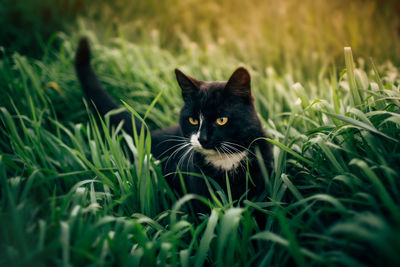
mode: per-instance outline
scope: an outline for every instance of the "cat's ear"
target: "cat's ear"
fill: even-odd
[[[196,80],[196,79],[186,75],[178,69],[175,69],[175,72],[178,83],[182,90],[182,95],[184,99],[185,99],[194,95],[200,90],[200,81]]]
[[[224,89],[227,94],[238,96],[248,97],[251,99],[250,75],[248,71],[244,68],[243,67],[239,67],[239,68],[235,70],[229,79]]]

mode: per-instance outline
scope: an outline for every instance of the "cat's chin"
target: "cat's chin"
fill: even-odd
[[[194,150],[199,153],[205,156],[216,156],[220,154],[215,150],[211,149],[206,149],[202,147],[198,146],[193,146]]]
[[[194,150],[204,156],[204,159],[206,163],[211,165],[215,168],[224,171],[233,171],[240,166],[242,162],[246,157],[248,153],[245,151],[240,152],[236,153],[230,153],[230,154],[219,152],[215,150],[211,149],[205,149],[201,147],[195,146],[194,145]]]

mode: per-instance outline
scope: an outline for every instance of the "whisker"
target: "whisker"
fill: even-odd
[[[230,148],[223,144],[222,145],[220,148],[226,153],[224,154],[226,154],[230,157],[232,157],[238,161],[239,163],[238,169],[240,167],[244,172],[246,168],[245,167],[243,161],[237,154],[232,152],[232,150],[230,150]]]
[[[238,144],[226,141],[222,141],[224,142],[221,142],[221,144],[224,144],[228,146],[239,153],[239,152],[243,152],[237,148],[233,147],[236,146],[243,149],[249,153],[256,157],[255,153],[253,153],[250,149]]]
[[[189,138],[187,138],[179,136],[170,136],[175,138],[170,138],[162,141],[159,143],[157,144],[159,145],[166,142],[179,141],[189,141]]]
[[[172,152],[168,159],[166,163],[167,166],[168,164],[171,159],[172,158],[181,151],[191,145],[190,143],[188,143],[180,145],[173,153]]]
[[[178,162],[177,166],[180,170],[180,168],[184,162],[185,157],[193,150],[193,147],[189,147],[185,153],[183,155]]]
[[[166,150],[161,154],[159,155],[162,156],[163,155],[172,149],[173,149],[178,146],[182,146],[181,145],[186,143],[184,142],[183,142],[178,144],[177,144],[171,147]]]
[[[177,154],[182,150],[186,148],[192,144],[187,143],[187,144],[182,145],[173,152],[170,156],[171,157],[173,157]]]
[[[187,172],[189,169],[189,165],[191,161],[193,166],[193,159],[194,151],[193,146],[189,155],[189,157],[187,161],[187,165],[186,168]]]
[[[239,150],[230,145],[224,144],[222,144],[222,148],[223,146],[227,151],[228,149],[229,153],[233,154],[237,153],[241,153],[242,151]]]
[[[224,152],[225,150],[229,156],[229,157],[233,157],[234,159],[239,160],[240,158],[239,156],[234,153],[227,147],[222,147],[224,148]]]

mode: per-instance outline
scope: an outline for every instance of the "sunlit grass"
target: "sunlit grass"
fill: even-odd
[[[235,207],[220,189],[213,188],[216,199],[209,202],[211,213],[195,218],[188,208],[195,196],[189,195],[178,201],[168,187],[157,162],[150,158],[147,134],[129,136],[119,127],[110,132],[106,121],[99,124],[83,104],[79,87],[72,69],[72,59],[77,37],[65,38],[62,50],[53,52],[56,59],[30,60],[17,54],[1,60],[8,101],[1,109],[1,155],[0,162],[1,184],[1,262],[68,264],[124,264],[201,266],[205,262],[217,265],[284,265],[293,262],[299,265],[350,265],[368,263],[396,263],[399,253],[399,161],[399,110],[398,71],[393,67],[387,72],[374,72],[374,66],[365,67],[369,72],[354,68],[352,55],[344,53],[347,70],[324,79],[318,84],[296,84],[290,76],[282,77],[270,69],[264,74],[251,69],[255,99],[264,124],[276,148],[274,173],[267,179],[266,198],[256,203],[245,201],[245,206]],[[171,71],[178,65],[195,77],[209,80],[224,79],[240,63],[234,58],[222,61],[205,52],[190,48],[178,58],[154,45],[137,45],[118,38],[111,45],[103,45],[93,40],[94,56],[93,63],[102,81],[117,99],[122,97],[143,116],[153,99],[162,92],[156,104],[148,114],[146,122],[154,127],[164,126],[176,121],[181,99]],[[251,215],[256,209],[267,215],[266,226],[260,229]],[[317,86],[319,90],[311,97],[306,92]],[[364,97],[355,99],[354,91]],[[206,66],[200,58],[209,58]]]
[[[144,4],[124,1],[96,6],[83,2],[88,14],[69,27],[73,33],[58,33],[40,46],[44,54],[35,60],[5,48],[0,63],[0,265],[102,265],[243,266],[322,265],[335,266],[394,265],[398,263],[400,252],[400,143],[400,74],[395,64],[399,59],[399,37],[396,33],[397,17],[389,19],[391,3],[379,6],[375,2],[341,1],[304,1],[301,6],[292,1],[232,1],[186,1],[148,1]],[[193,77],[205,80],[226,80],[236,67],[245,66],[251,73],[255,104],[274,149],[274,171],[268,176],[265,171],[266,192],[258,202],[246,201],[239,207],[211,179],[207,180],[213,199],[207,200],[194,194],[178,198],[167,185],[157,160],[151,157],[148,132],[144,129],[131,136],[121,131],[121,125],[110,130],[107,117],[99,122],[87,108],[73,69],[73,59],[78,38],[83,35],[88,36],[93,48],[93,65],[101,81],[113,97],[142,116],[149,128],[160,128],[176,123],[182,99],[172,71],[177,67]],[[210,207],[210,214],[195,217],[190,205],[197,198]],[[254,218],[256,211],[266,215],[266,225],[260,227]],[[56,15],[61,5],[55,5],[53,11]],[[54,50],[54,41],[62,45]]]

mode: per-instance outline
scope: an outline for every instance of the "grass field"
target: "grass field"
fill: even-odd
[[[88,1],[60,1],[53,3],[28,1],[3,9],[2,24],[8,26],[0,42],[0,266],[40,266],[44,265],[83,266],[89,265],[136,266],[279,266],[295,264],[299,266],[393,266],[400,261],[400,70],[400,22],[396,13],[399,7],[395,1],[300,1],[228,1],[135,1],[105,2],[98,6]],[[103,84],[115,98],[124,100],[145,119],[150,128],[161,128],[176,122],[182,102],[173,70],[177,67],[194,77],[206,80],[226,80],[236,67],[244,66],[250,70],[256,106],[274,149],[274,173],[265,176],[267,192],[264,200],[256,203],[245,201],[241,206],[231,202],[221,188],[211,186],[213,198],[209,200],[210,213],[198,217],[190,211],[191,202],[200,196],[189,195],[179,198],[168,188],[157,161],[151,157],[146,132],[137,137],[126,134],[119,128],[110,130],[107,119],[99,124],[86,105],[72,66],[78,39],[88,35],[93,48],[93,65]],[[266,227],[259,227],[252,216],[256,209],[267,215]],[[19,19],[19,28],[12,23],[15,16]],[[36,18],[30,10],[34,6],[38,10]]]

